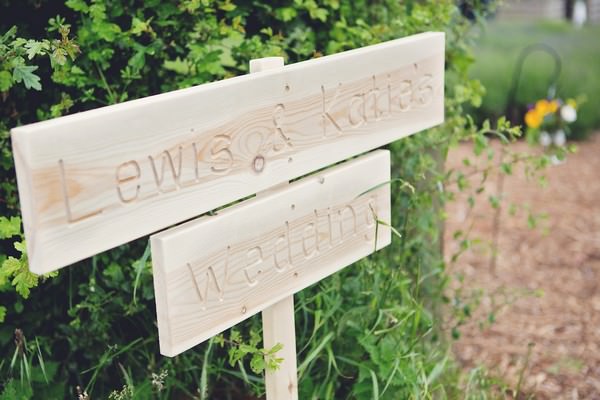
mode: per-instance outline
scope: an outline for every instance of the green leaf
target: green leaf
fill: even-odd
[[[133,17],[132,20],[131,26],[131,30],[130,30],[132,34],[138,36],[145,32],[151,30],[150,25],[150,20],[144,21],[136,17]]]
[[[490,197],[489,195],[489,201],[493,209],[498,209],[500,205],[500,198],[496,196],[491,195]]]
[[[0,71],[0,92],[5,92],[11,88],[13,82],[12,77],[10,72],[5,70],[1,70],[3,71]]]
[[[259,374],[263,372],[265,368],[266,365],[265,360],[262,354],[260,353],[254,353],[250,362],[250,366],[253,372],[257,374]]]
[[[174,60],[165,60],[163,63],[163,68],[172,71],[176,72],[177,74],[186,75],[191,74],[192,70],[190,65],[187,61],[183,60],[182,61],[179,57]]]
[[[268,355],[273,355],[277,353],[278,352],[283,349],[283,344],[278,342],[279,343],[275,344],[271,349],[270,348],[267,352]]]
[[[15,290],[24,298],[28,298],[31,288],[38,285],[39,276],[31,272],[30,273],[28,262],[25,241],[18,241],[14,243],[14,248],[23,253],[19,259],[11,256],[4,260],[0,268],[0,286],[4,285],[12,278],[11,284],[15,286]],[[53,273],[45,274],[44,277],[45,278],[57,275]]]
[[[13,38],[15,37],[17,31],[17,27],[16,26],[12,26],[5,34],[0,37],[0,44],[7,43]]]
[[[474,138],[474,145],[473,150],[475,155],[479,156],[483,151],[485,149],[488,147],[488,140],[483,133],[478,133]],[[483,130],[485,131],[485,127]]]
[[[281,7],[283,8],[278,8],[275,12],[276,18],[284,22],[288,22],[292,20],[297,16],[297,10],[291,7]]]
[[[321,22],[325,22],[327,18],[328,14],[327,10],[323,8],[314,8],[309,10],[310,17],[313,19],[317,19],[321,21]]]
[[[140,47],[136,53],[129,59],[128,64],[129,65],[133,68],[139,70],[144,67],[145,63],[146,48],[145,48],[141,46]]]
[[[18,293],[25,299],[29,297],[29,293],[31,288],[37,286],[38,282],[38,276],[29,270],[29,268],[26,263],[23,263],[23,260],[19,260],[21,266],[19,269],[19,271],[12,280],[12,284],[15,288]]]
[[[32,89],[40,91],[42,87],[40,83],[40,77],[32,72],[37,70],[39,66],[16,65],[13,70],[13,80],[18,83],[23,82],[27,89]]]
[[[4,322],[6,316],[7,308],[4,306],[0,306],[0,323]]]
[[[18,397],[17,389],[17,385],[15,380],[10,380],[4,387],[2,392],[0,395],[0,400],[13,400],[18,399],[20,400],[23,399]]]
[[[26,256],[27,252],[25,241],[17,242],[19,241],[13,243],[14,247],[14,248]]]
[[[224,11],[232,11],[236,9],[236,5],[230,2],[230,0],[229,0],[224,3],[220,5],[219,6],[220,9]]]
[[[67,57],[66,59],[67,54],[66,50],[57,47],[51,54],[50,57],[53,66],[58,65],[63,65],[66,63]]]
[[[97,34],[104,40],[110,42],[114,41],[118,37],[116,36],[122,32],[119,26],[115,24],[102,21],[94,23],[94,28]]]
[[[5,277],[9,277],[11,276],[21,269],[21,262],[20,260],[15,258],[15,257],[10,256],[2,263],[2,267],[0,271],[0,277],[7,276]]]
[[[502,172],[506,174],[507,175],[511,175],[512,173],[512,167],[513,165],[509,163],[503,163],[502,162],[501,167]]]
[[[84,0],[67,0],[65,3],[66,6],[74,10],[74,11],[78,11],[86,13],[89,9],[88,5],[87,4]]]
[[[234,342],[238,342],[241,340],[241,336],[239,331],[235,330],[232,330],[230,334],[230,340]]]
[[[29,60],[33,59],[36,55],[44,53],[42,52],[49,47],[47,43],[41,41],[29,40],[25,45],[27,55]]]
[[[243,343],[239,345],[239,349],[242,353],[246,354],[254,352],[258,350],[254,347],[244,343]]]
[[[24,298],[28,298],[30,293],[30,288],[37,286],[38,282],[38,276],[32,273],[27,269],[22,269],[13,279],[12,283],[18,293]]]
[[[12,216],[14,217],[7,218],[3,216],[0,216],[0,239],[5,239],[21,234],[21,218]]]

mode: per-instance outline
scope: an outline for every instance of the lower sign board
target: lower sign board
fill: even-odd
[[[175,356],[314,283],[391,243],[390,219],[390,155],[388,151],[379,150],[302,179],[278,190],[246,201],[226,209],[213,216],[206,216],[152,236],[151,244],[161,354],[168,356]]]

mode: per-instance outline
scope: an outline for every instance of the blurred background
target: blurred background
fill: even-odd
[[[461,243],[452,242],[453,234],[466,229],[479,241],[464,253],[463,261],[452,271],[470,287],[479,317],[468,323],[454,349],[463,366],[484,366],[525,393],[520,398],[563,399],[600,399],[600,250],[600,85],[600,1],[528,0],[506,0],[489,17],[489,23],[482,28],[474,52],[475,62],[470,74],[486,88],[480,107],[473,107],[471,112],[480,120],[506,115],[514,122],[523,125],[530,145],[520,141],[515,148],[525,151],[533,148],[547,152],[553,147],[574,144],[577,150],[564,160],[552,162],[541,185],[534,184],[524,169],[510,176],[492,172],[484,190],[495,200],[469,208],[467,201],[451,203],[447,208],[446,258],[461,251]],[[577,105],[577,116],[568,126],[568,133],[560,137],[561,128],[549,121],[553,113],[540,110],[542,99]],[[462,143],[448,154],[447,169],[457,168],[467,175],[473,167],[462,162],[473,155],[473,144]],[[488,156],[484,155],[474,162],[484,166]],[[478,178],[470,178],[471,184],[476,187]]]
[[[483,28],[475,50],[476,61],[471,72],[472,76],[480,80],[486,89],[482,104],[475,112],[480,117],[501,116],[516,109],[522,113],[509,116],[515,120],[524,116],[528,105],[539,99],[548,97],[550,89],[554,88],[553,96],[584,99],[583,110],[572,126],[572,139],[583,138],[600,126],[600,99],[598,95],[600,91],[600,57],[598,43],[600,39],[600,1],[594,0],[583,1],[547,0],[509,0],[501,3],[490,19],[489,25]]]

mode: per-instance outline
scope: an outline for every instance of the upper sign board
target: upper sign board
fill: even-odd
[[[155,292],[161,354],[174,356],[213,336],[356,261],[389,244],[391,240],[390,189],[390,153],[380,150],[344,163],[265,194],[220,211],[214,216],[206,216],[152,236],[151,243]]]
[[[22,212],[31,271],[45,273],[193,217],[220,206],[441,123],[444,117],[444,34],[431,32],[417,35],[261,72],[101,108],[13,129],[12,138]]]

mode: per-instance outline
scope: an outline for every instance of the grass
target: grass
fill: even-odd
[[[557,84],[557,96],[564,99],[584,95],[587,99],[580,110],[578,120],[573,126],[573,137],[583,137],[593,130],[600,128],[600,49],[600,25],[590,25],[578,30],[565,21],[518,21],[493,21],[482,33],[481,38],[475,50],[476,61],[471,73],[472,77],[481,80],[487,90],[481,109],[477,112],[481,118],[496,117],[505,113],[515,65],[521,51],[529,45],[537,43],[547,44],[556,50],[562,61],[562,71]],[[555,64],[551,56],[542,52],[535,52],[526,59],[517,94],[518,105],[524,106],[546,96]]]

